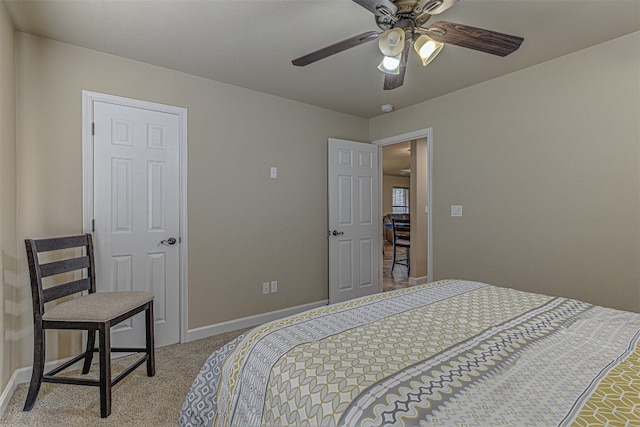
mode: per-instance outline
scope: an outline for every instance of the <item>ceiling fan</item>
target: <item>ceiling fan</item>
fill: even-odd
[[[385,56],[378,68],[385,73],[384,90],[394,89],[403,85],[407,59],[412,45],[425,66],[438,55],[444,44],[451,44],[503,57],[517,50],[523,42],[524,38],[461,24],[444,21],[437,22],[429,26],[425,26],[431,17],[446,10],[460,0],[352,0],[374,14],[376,23],[382,31],[368,31],[310,53],[292,61],[293,65],[305,66],[350,48],[378,39],[380,51]]]

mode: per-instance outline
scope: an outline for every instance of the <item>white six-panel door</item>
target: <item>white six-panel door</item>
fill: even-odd
[[[329,302],[334,303],[380,292],[380,223],[378,210],[379,184],[378,146],[357,142],[334,139],[329,139],[328,148],[329,236]]]
[[[179,258],[180,244],[179,141],[180,123],[178,115],[103,102],[93,102],[94,137],[94,243],[96,251],[97,287],[100,291],[144,290],[154,292],[155,340],[157,347],[180,342],[180,267]],[[137,346],[144,342],[144,318],[140,314],[112,329],[113,346]]]

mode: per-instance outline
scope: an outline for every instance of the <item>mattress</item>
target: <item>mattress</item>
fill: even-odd
[[[256,327],[214,352],[205,363],[189,391],[179,415],[180,426],[227,425],[249,426],[316,425],[376,426],[385,425],[495,426],[499,425],[534,426],[640,425],[640,314],[599,307],[576,300],[536,294],[471,281],[449,280],[366,297],[312,310]]]

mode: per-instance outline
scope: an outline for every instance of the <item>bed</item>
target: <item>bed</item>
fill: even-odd
[[[253,426],[316,425],[376,426],[383,425],[438,425],[442,426],[555,425],[640,425],[640,314],[605,308],[570,299],[541,295],[469,281],[449,280],[375,295],[319,308],[256,327],[214,352],[207,360],[188,393],[179,416],[180,426],[225,425]]]

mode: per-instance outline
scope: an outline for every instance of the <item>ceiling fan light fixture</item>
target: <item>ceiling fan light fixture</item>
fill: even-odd
[[[379,43],[379,48],[382,54],[388,57],[394,57],[400,55],[404,49],[405,33],[402,28],[395,28],[384,31],[379,38],[378,45]]]
[[[400,72],[400,66],[402,54],[395,56],[385,56],[378,66],[378,69],[388,74],[398,75]]]
[[[414,48],[418,54],[422,62],[423,66],[425,66],[431,62],[440,52],[444,46],[444,44],[440,42],[434,40],[428,36],[423,34],[416,39],[414,43]]]

